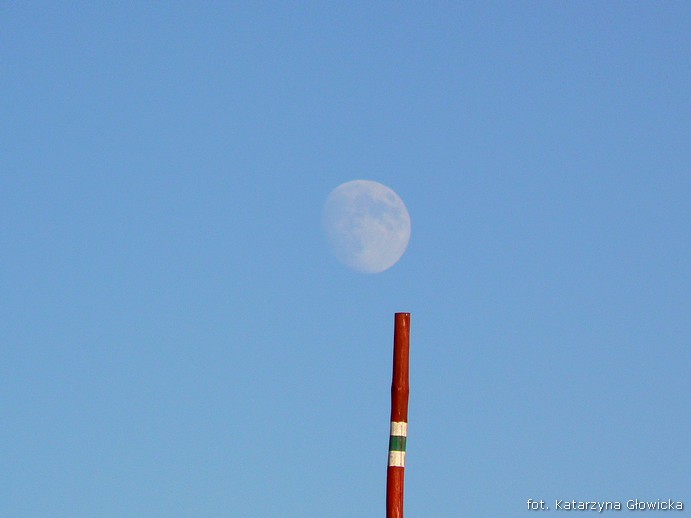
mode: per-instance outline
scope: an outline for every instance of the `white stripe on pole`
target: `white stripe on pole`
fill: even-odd
[[[394,436],[398,436],[407,437],[407,422],[391,422],[391,431],[390,435]]]
[[[405,467],[405,452],[401,451],[389,451],[389,456],[388,467]]]

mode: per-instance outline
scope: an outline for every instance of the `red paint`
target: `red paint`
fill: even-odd
[[[391,392],[391,422],[408,422],[409,376],[409,353],[410,313],[395,313],[393,368]],[[404,467],[388,467],[387,476],[387,499],[386,504],[387,518],[403,518],[404,472]]]

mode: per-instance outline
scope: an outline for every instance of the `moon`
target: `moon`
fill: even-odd
[[[392,189],[378,182],[367,180],[354,180],[338,186],[328,196],[324,206],[323,223],[327,239],[334,254],[339,261],[351,269],[363,273],[381,273],[397,263],[407,248],[411,233],[411,221],[407,208],[402,200]]]

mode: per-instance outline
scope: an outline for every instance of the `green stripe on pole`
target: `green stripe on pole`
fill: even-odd
[[[406,452],[406,437],[400,436],[390,436],[389,451],[399,451]]]

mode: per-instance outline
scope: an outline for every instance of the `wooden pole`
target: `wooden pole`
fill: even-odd
[[[387,478],[386,518],[403,518],[404,475],[408,414],[409,384],[409,355],[410,313],[395,313],[393,371],[391,391],[391,429],[390,433]]]

